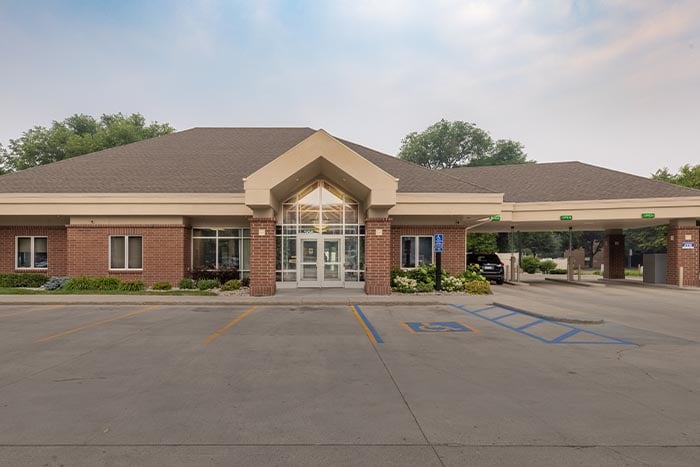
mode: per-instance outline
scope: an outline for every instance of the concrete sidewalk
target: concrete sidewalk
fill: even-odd
[[[275,296],[255,297],[245,295],[213,296],[118,295],[0,295],[0,305],[51,305],[55,304],[72,305],[194,305],[219,306],[242,305],[341,305],[345,304],[376,305],[397,304],[419,306],[454,303],[472,305],[490,304],[493,300],[493,295],[474,296],[454,293],[416,294],[395,294],[387,296],[378,296],[366,295],[362,289],[280,289]]]

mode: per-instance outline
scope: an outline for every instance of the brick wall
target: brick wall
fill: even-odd
[[[147,286],[159,281],[167,281],[176,286],[189,270],[190,264],[188,253],[190,247],[188,240],[189,228],[182,225],[69,225],[67,229],[68,263],[67,274],[72,277],[82,276],[95,277],[111,276],[124,280],[143,280]],[[110,271],[109,266],[109,237],[114,235],[135,235],[143,237],[143,271]]]
[[[437,233],[442,233],[444,236],[444,245],[441,260],[443,269],[447,270],[451,274],[457,274],[465,271],[466,257],[465,227],[461,226],[392,226],[391,233],[391,268],[400,268],[401,252],[401,236],[432,236]]]
[[[42,273],[51,276],[67,276],[67,251],[66,228],[62,226],[0,226],[0,273],[29,272]],[[38,269],[34,270],[30,269],[16,269],[16,236],[39,236],[48,238],[48,269]]]
[[[680,267],[683,267],[683,286],[691,286],[700,287],[700,227],[684,226],[680,227],[670,226],[667,233],[667,284],[679,285],[680,279]],[[685,240],[694,242],[694,249],[682,249],[682,244]]]
[[[276,291],[276,279],[275,275],[276,253],[276,239],[275,234],[276,223],[275,219],[267,218],[252,218],[250,221],[251,237],[250,248],[250,294],[254,296],[265,296],[274,295]],[[259,235],[264,231],[264,235]]]
[[[366,219],[365,224],[365,292],[369,295],[387,295],[391,294],[390,276],[391,264],[391,244],[392,234],[391,219],[385,218],[378,219]],[[377,234],[381,231],[380,235]]]
[[[625,279],[625,266],[626,262],[625,251],[625,242],[623,234],[606,234],[604,241],[605,246],[604,250],[604,277],[607,279]]]

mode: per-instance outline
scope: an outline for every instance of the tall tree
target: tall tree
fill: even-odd
[[[433,169],[445,169],[466,165],[474,159],[486,154],[493,145],[492,139],[487,132],[470,123],[459,121],[451,122],[443,119],[421,132],[411,132],[402,141],[402,145],[399,154],[399,158]]]
[[[11,139],[7,148],[0,147],[0,166],[7,171],[15,171],[62,160],[84,154],[171,133],[175,130],[168,123],[162,124],[155,122],[148,123],[139,112],[126,116],[121,113],[108,115],[104,114],[99,119],[83,114],[75,114],[59,122],[55,120],[49,128],[36,126],[24,132],[19,139]]]
[[[536,162],[527,159],[527,155],[524,150],[524,146],[519,142],[511,140],[497,140],[486,154],[479,155],[471,160],[468,165],[471,166],[482,166],[505,165],[531,163]]]
[[[681,166],[677,174],[670,173],[667,167],[665,167],[656,171],[652,176],[653,179],[659,180],[691,188],[700,189],[700,164],[693,166],[686,164]]]

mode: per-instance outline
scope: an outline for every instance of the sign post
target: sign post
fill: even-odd
[[[444,237],[442,233],[438,233],[434,235],[434,240],[433,242],[435,255],[436,265],[436,273],[435,284],[436,290],[441,291],[441,255],[443,248]]]

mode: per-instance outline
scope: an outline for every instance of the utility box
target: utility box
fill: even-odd
[[[648,283],[666,283],[667,267],[667,254],[658,253],[656,254],[643,254],[643,282]]]

